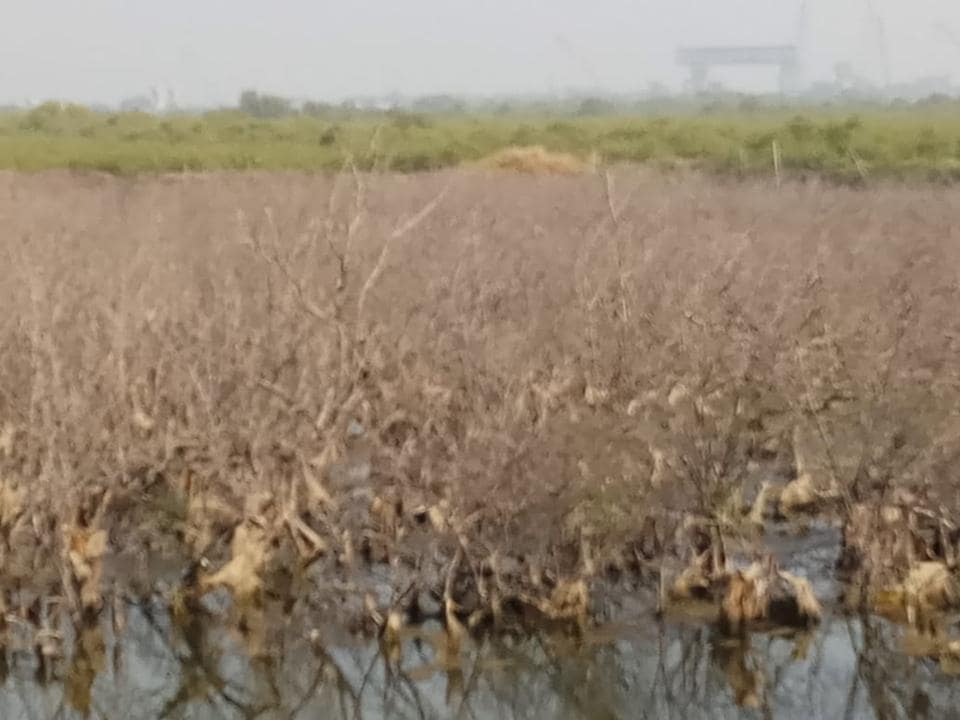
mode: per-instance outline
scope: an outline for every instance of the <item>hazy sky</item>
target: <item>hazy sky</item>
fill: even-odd
[[[244,86],[299,97],[334,98],[358,94],[460,92],[484,94],[546,91],[590,85],[611,91],[641,90],[652,81],[679,87],[685,74],[673,63],[677,44],[753,44],[794,42],[799,32],[800,0],[435,0],[27,0],[0,0],[0,102],[51,98],[105,102],[144,92],[151,84],[170,85],[185,103],[233,101]],[[885,23],[887,52],[893,80],[932,74],[950,74],[960,81],[960,0],[873,0]],[[809,0],[804,40],[805,80],[829,79],[835,61],[847,59],[867,69],[874,56],[864,0]],[[744,89],[774,89],[774,73],[760,70],[725,74]],[[934,26],[950,27],[959,37],[954,46]]]

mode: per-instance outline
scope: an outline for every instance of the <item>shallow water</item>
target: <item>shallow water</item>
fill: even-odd
[[[674,616],[662,623],[642,610],[633,622],[602,626],[577,639],[546,635],[517,639],[466,640],[458,652],[450,651],[438,626],[405,631],[401,649],[382,648],[378,642],[359,642],[315,617],[274,619],[258,642],[255,622],[245,636],[215,618],[228,612],[228,597],[214,598],[212,615],[175,623],[163,605],[131,604],[111,607],[103,624],[64,638],[64,660],[39,662],[30,631],[11,627],[11,641],[0,660],[0,718],[7,720],[61,718],[250,718],[298,720],[302,718],[578,718],[846,718],[960,718],[960,683],[935,659],[912,657],[905,629],[876,618],[842,617],[830,601],[839,591],[833,572],[839,538],[836,530],[825,523],[798,533],[782,527],[768,532],[763,542],[785,568],[810,578],[827,611],[823,623],[812,632],[755,634],[743,639],[727,639],[693,616]]]
[[[337,637],[336,631],[305,633],[290,625],[279,633],[273,658],[252,660],[235,634],[206,621],[183,634],[165,616],[141,606],[128,607],[125,632],[117,639],[111,629],[90,631],[68,643],[77,650],[70,661],[42,668],[33,654],[8,649],[6,673],[0,689],[0,716],[9,720],[51,718],[635,718],[960,718],[960,686],[935,661],[910,658],[901,651],[902,630],[882,621],[829,617],[815,633],[797,636],[755,635],[739,642],[721,638],[711,628],[692,624],[649,624],[602,628],[579,641],[549,637],[465,643],[456,662],[441,663],[427,627],[419,637],[406,638],[399,662],[387,662],[377,643],[355,643]]]

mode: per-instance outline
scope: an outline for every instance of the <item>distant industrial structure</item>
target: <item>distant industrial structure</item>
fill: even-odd
[[[710,89],[709,76],[713,68],[724,66],[771,66],[779,69],[779,90],[784,96],[803,93],[805,53],[809,52],[811,8],[821,4],[826,7],[827,3],[817,3],[812,0],[801,0],[792,40],[784,44],[764,44],[748,46],[732,46],[722,45],[678,48],[676,55],[677,63],[687,68],[689,73],[689,90],[699,94]],[[848,50],[858,58],[845,57],[835,64],[836,74],[833,84],[835,92],[843,92],[855,88],[886,96],[892,88],[885,23],[873,0],[858,0],[863,14],[859,25],[861,32],[859,47],[854,46]],[[960,42],[947,28],[941,28],[941,33],[953,42]]]
[[[162,89],[156,85],[149,89],[149,94],[130,97],[121,101],[120,106],[121,111],[137,111],[157,114],[161,114],[174,111],[178,106],[174,91],[168,87]]]
[[[721,66],[738,66],[749,65],[774,66],[779,69],[779,85],[781,94],[791,94],[799,89],[800,52],[796,45],[773,45],[769,46],[736,46],[682,47],[677,52],[677,62],[687,67],[690,73],[690,89],[697,94],[707,89],[710,69]]]

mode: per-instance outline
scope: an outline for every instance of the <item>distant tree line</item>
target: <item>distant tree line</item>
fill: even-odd
[[[887,100],[847,93],[825,99],[787,98],[777,95],[756,95],[728,92],[708,92],[695,95],[669,95],[666,88],[653,86],[642,93],[631,95],[607,95],[588,92],[563,96],[468,97],[440,94],[411,98],[392,98],[377,100],[346,100],[342,102],[298,101],[279,95],[248,89],[243,91],[233,108],[250,117],[267,120],[295,116],[309,116],[337,122],[368,115],[387,116],[400,125],[412,126],[425,124],[430,116],[484,115],[519,116],[558,115],[572,118],[581,117],[690,116],[734,112],[742,114],[763,113],[772,110],[788,110],[798,113],[821,109],[868,110],[889,107],[956,107],[960,98],[939,93],[915,100]],[[116,108],[101,106],[85,106],[52,101],[30,108],[0,106],[0,113],[8,114],[26,111],[33,114],[29,121],[41,126],[47,125],[52,117],[89,112],[104,114],[116,113]],[[202,115],[211,108],[177,108],[176,115]]]
[[[285,98],[275,95],[260,93],[254,90],[246,90],[241,93],[239,101],[239,109],[243,112],[254,117],[267,119],[272,118],[277,118],[292,114],[294,110],[292,102]]]
[[[443,94],[400,100],[364,103],[350,100],[339,103],[318,102],[312,101],[297,103],[285,97],[251,90],[244,91],[239,98],[239,110],[253,117],[269,119],[298,115],[341,119],[365,113],[399,115],[401,121],[414,124],[415,116],[478,114],[497,115],[561,115],[573,117],[591,117],[650,115],[696,115],[730,111],[745,113],[787,109],[799,110],[860,107],[864,109],[916,105],[920,106],[945,105],[957,102],[957,98],[944,95],[933,95],[916,101],[888,100],[842,92],[838,97],[813,100],[809,98],[785,98],[777,94],[759,95],[730,92],[708,92],[695,95],[668,95],[666,88],[654,87],[639,96],[615,96],[589,93],[562,97],[466,98]]]

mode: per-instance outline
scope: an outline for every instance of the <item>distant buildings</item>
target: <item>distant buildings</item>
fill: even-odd
[[[174,91],[168,87],[161,89],[156,86],[152,86],[147,94],[130,97],[120,101],[120,111],[136,111],[154,114],[163,114],[174,111],[178,108]]]

